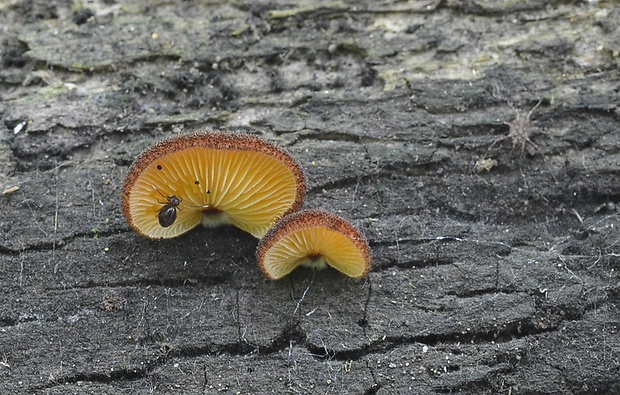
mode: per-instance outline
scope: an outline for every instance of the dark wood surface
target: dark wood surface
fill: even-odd
[[[0,199],[0,393],[183,393],[426,394],[449,393],[504,394],[599,394],[620,392],[620,222],[619,119],[620,7],[617,2],[489,1],[257,1],[214,2],[170,1],[100,2],[17,1],[0,4],[2,40],[0,151],[0,190],[12,187]],[[373,268],[367,279],[356,282],[329,271],[299,270],[281,281],[269,282],[258,269],[254,255],[257,239],[234,228],[198,229],[175,240],[149,241],[130,230],[121,214],[119,193],[129,164],[142,149],[173,134],[222,129],[254,133],[283,147],[301,163],[309,183],[305,208],[322,208],[343,215],[365,233],[373,250]]]

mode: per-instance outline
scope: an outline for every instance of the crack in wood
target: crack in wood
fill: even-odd
[[[86,238],[91,239],[95,235],[100,239],[124,233],[131,233],[131,231],[127,229],[118,230],[117,228],[103,231],[97,230],[96,234],[92,232],[74,233],[66,237],[51,242],[32,244],[23,247],[19,249],[16,249],[0,245],[0,255],[2,254],[14,256],[18,256],[23,253],[32,252],[48,252],[55,251],[57,252],[69,246],[73,241]]]
[[[403,261],[399,261],[394,258],[389,258],[387,264],[383,264],[374,267],[373,272],[381,272],[392,268],[411,269],[421,269],[425,268],[432,267],[444,266],[454,264],[455,261],[450,258],[441,257],[443,258],[436,257],[438,258],[420,259]]]
[[[123,368],[102,372],[82,372],[57,378],[44,385],[31,387],[34,389],[42,390],[43,389],[49,389],[69,384],[73,384],[81,382],[88,382],[108,384],[109,383],[124,381],[134,381],[145,377],[150,373],[158,366],[162,364],[163,356],[152,361],[146,360],[143,367]]]
[[[298,135],[296,139],[301,140],[328,141],[346,142],[350,142],[360,144],[364,144],[378,142],[383,140],[375,137],[370,137],[362,136],[341,132],[336,132],[332,131],[330,132],[308,132]]]
[[[232,275],[214,275],[206,276],[194,275],[190,277],[178,278],[137,278],[125,280],[100,283],[93,280],[72,284],[71,287],[77,289],[117,288],[134,287],[153,287],[178,288],[205,285],[219,285],[231,283]],[[66,291],[66,286],[60,286],[56,287],[47,287],[46,290],[57,291]]]

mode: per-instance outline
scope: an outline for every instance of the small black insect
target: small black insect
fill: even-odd
[[[172,225],[176,221],[177,217],[177,207],[180,211],[182,209],[178,207],[183,199],[176,196],[177,195],[165,196],[167,202],[158,202],[165,205],[158,210],[158,218],[159,224],[163,227],[168,227]]]

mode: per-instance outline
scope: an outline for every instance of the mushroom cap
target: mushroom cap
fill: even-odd
[[[280,279],[301,265],[317,268],[322,268],[328,265],[348,276],[356,279],[360,279],[366,276],[370,270],[371,260],[370,248],[365,238],[351,223],[339,216],[320,210],[306,210],[288,215],[275,224],[264,236],[257,247],[257,258],[259,266],[267,278],[273,280]]]
[[[305,179],[299,165],[289,154],[272,144],[251,135],[235,133],[202,132],[177,136],[161,141],[143,151],[130,167],[122,191],[122,209],[129,225],[138,233],[148,238],[159,239],[176,237],[199,225],[214,226],[224,223],[230,223],[259,238],[281,217],[298,209],[303,203],[305,196]]]

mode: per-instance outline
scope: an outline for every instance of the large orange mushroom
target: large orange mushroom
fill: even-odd
[[[264,236],[257,247],[257,257],[259,266],[268,279],[277,280],[288,274],[300,265],[321,269],[329,266],[352,278],[361,279],[367,275],[371,266],[371,258],[370,249],[365,238],[351,223],[339,216],[320,210],[306,210],[288,215],[274,225]]]
[[[305,180],[301,168],[291,156],[276,146],[252,135],[233,133],[204,132],[173,137],[160,142],[142,152],[131,165],[122,190],[122,208],[129,225],[140,234],[149,238],[159,239],[176,237],[201,224],[208,226],[230,223],[259,238],[281,217],[300,208],[305,196]]]

